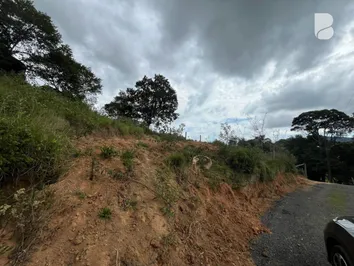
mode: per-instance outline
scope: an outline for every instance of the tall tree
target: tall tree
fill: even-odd
[[[16,55],[21,61],[31,55],[42,55],[57,47],[61,42],[61,36],[53,24],[49,16],[37,10],[34,6],[32,1],[28,0],[0,0],[0,42],[2,46],[2,50],[13,56]]]
[[[37,10],[34,6],[32,0],[0,0],[0,69],[7,71],[11,70],[17,72],[26,70],[27,77],[33,81],[40,79],[45,83],[66,94],[79,98],[96,94],[101,92],[101,80],[95,76],[90,69],[82,65],[74,60],[70,47],[62,43],[61,35],[53,24],[50,17],[44,13]]]
[[[336,141],[336,138],[347,134],[352,132],[354,128],[354,119],[343,112],[339,111],[335,109],[328,110],[327,108],[323,110],[317,110],[313,111],[305,112],[294,118],[292,122],[292,131],[304,131],[318,143],[319,147],[322,147],[325,152],[326,156],[327,167],[328,177],[330,181],[333,181],[332,177],[331,160],[331,150]]]
[[[161,75],[155,75],[153,79],[146,76],[144,76],[142,80],[136,82],[135,89],[129,88],[124,92],[120,92],[111,103],[105,105],[106,112],[111,116],[116,118],[123,117],[127,117],[144,122],[148,126],[153,125],[157,127],[170,123],[179,117],[176,111],[178,106],[178,102],[176,92],[165,77]]]
[[[33,55],[28,59],[34,76],[46,81],[48,84],[56,90],[68,96],[79,99],[83,99],[91,95],[101,92],[101,80],[92,73],[90,69],[79,63],[74,60],[70,47],[66,45],[62,45],[56,49],[51,51],[43,56]]]

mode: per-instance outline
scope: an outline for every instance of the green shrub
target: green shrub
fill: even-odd
[[[102,209],[101,209],[98,216],[100,217],[98,218],[105,219],[111,219],[112,212],[110,208],[106,207]]]
[[[111,157],[117,156],[118,152],[116,151],[114,147],[110,146],[105,146],[101,147],[101,157],[105,158],[106,159],[113,158]]]
[[[197,147],[192,145],[188,145],[184,147],[182,152],[184,155],[187,161],[192,161],[193,157],[197,155],[205,155],[210,157],[211,155],[212,154],[208,154],[202,147]]]
[[[127,171],[132,171],[133,169],[134,162],[133,160],[135,156],[134,151],[129,150],[125,150],[121,155],[121,159]]]
[[[237,172],[245,173],[248,174],[252,174],[254,171],[256,166],[260,160],[260,155],[259,157],[260,152],[252,149],[240,147],[238,148],[230,148],[230,151],[226,160],[226,161],[230,168]]]
[[[255,171],[254,171],[259,177],[261,182],[269,181],[273,180],[275,177],[277,172],[275,168],[270,165],[266,162],[264,161],[260,161],[256,167]]]
[[[167,163],[171,168],[176,169],[180,169],[185,167],[186,163],[186,159],[183,153],[173,153],[166,159]]]
[[[38,124],[22,121],[10,121],[7,119],[0,118],[0,180],[3,182],[13,182],[19,177],[36,182],[43,182],[48,183],[55,182],[59,176],[63,167],[64,156],[68,152],[69,144],[67,139],[63,135],[53,133],[43,128]]]

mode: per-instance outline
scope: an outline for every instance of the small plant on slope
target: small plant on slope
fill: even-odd
[[[131,172],[133,169],[134,160],[133,162],[134,156],[135,156],[133,151],[127,150],[128,151],[124,151],[121,155],[121,159],[127,171]]]
[[[109,220],[107,219],[111,219],[112,212],[110,208],[106,207],[102,209],[101,209],[99,213],[99,218]]]
[[[117,156],[118,153],[117,152],[114,148],[115,147],[108,146],[105,146],[101,147],[101,156],[106,159],[113,158],[111,157]]]

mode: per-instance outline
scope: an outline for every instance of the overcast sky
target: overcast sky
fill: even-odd
[[[234,125],[238,120],[238,134],[249,135],[247,117],[261,117],[267,112],[266,127],[270,138],[275,128],[284,133],[289,129],[293,117],[304,111],[326,108],[336,108],[350,114],[354,112],[354,15],[354,2],[341,0],[140,0],[34,0],[35,6],[50,15],[63,36],[63,40],[70,45],[77,60],[90,67],[103,81],[103,92],[98,101],[100,106],[111,101],[118,91],[130,87],[145,75],[152,76],[157,72],[168,78],[178,95],[180,117],[175,124],[186,123],[189,137],[198,138],[200,133],[204,138],[214,139],[220,131],[220,123],[227,122]],[[317,40],[314,31],[314,13],[330,13],[333,17],[334,36],[329,40]]]

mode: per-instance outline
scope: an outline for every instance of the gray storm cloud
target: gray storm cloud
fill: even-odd
[[[134,85],[136,80],[147,74],[161,73],[171,80],[183,102],[181,118],[188,125],[188,121],[194,125],[200,121],[222,121],[228,117],[235,116],[242,117],[244,112],[252,114],[260,110],[270,113],[268,124],[273,127],[288,126],[290,117],[298,114],[301,110],[332,107],[345,108],[348,113],[353,111],[343,98],[348,99],[353,91],[352,78],[353,61],[347,59],[352,51],[344,51],[342,55],[336,57],[341,63],[338,72],[335,62],[324,70],[324,77],[318,79],[310,74],[301,79],[294,78],[329,63],[328,55],[337,49],[345,36],[344,28],[353,21],[353,3],[348,0],[324,0],[306,1],[276,0],[272,1],[246,0],[233,1],[227,0],[152,0],[122,1],[104,0],[100,1],[88,0],[70,1],[34,0],[36,7],[50,15],[62,34],[65,41],[71,45],[76,56],[100,75],[104,84],[102,103],[109,101],[119,90]],[[330,41],[318,41],[314,34],[314,16],[315,12],[327,12],[333,15],[335,35]],[[276,67],[264,81],[260,77],[267,71],[266,67],[272,61]],[[240,106],[240,102],[247,102],[247,110],[239,110],[237,115],[233,106]],[[215,100],[219,94],[226,100],[235,99],[234,104]],[[234,83],[228,86],[226,93],[220,82]],[[280,77],[285,80],[281,85],[273,85]],[[281,116],[281,112],[287,112],[287,118]],[[264,89],[269,86],[275,87],[271,90]],[[222,107],[220,112],[216,111],[218,106]]]

